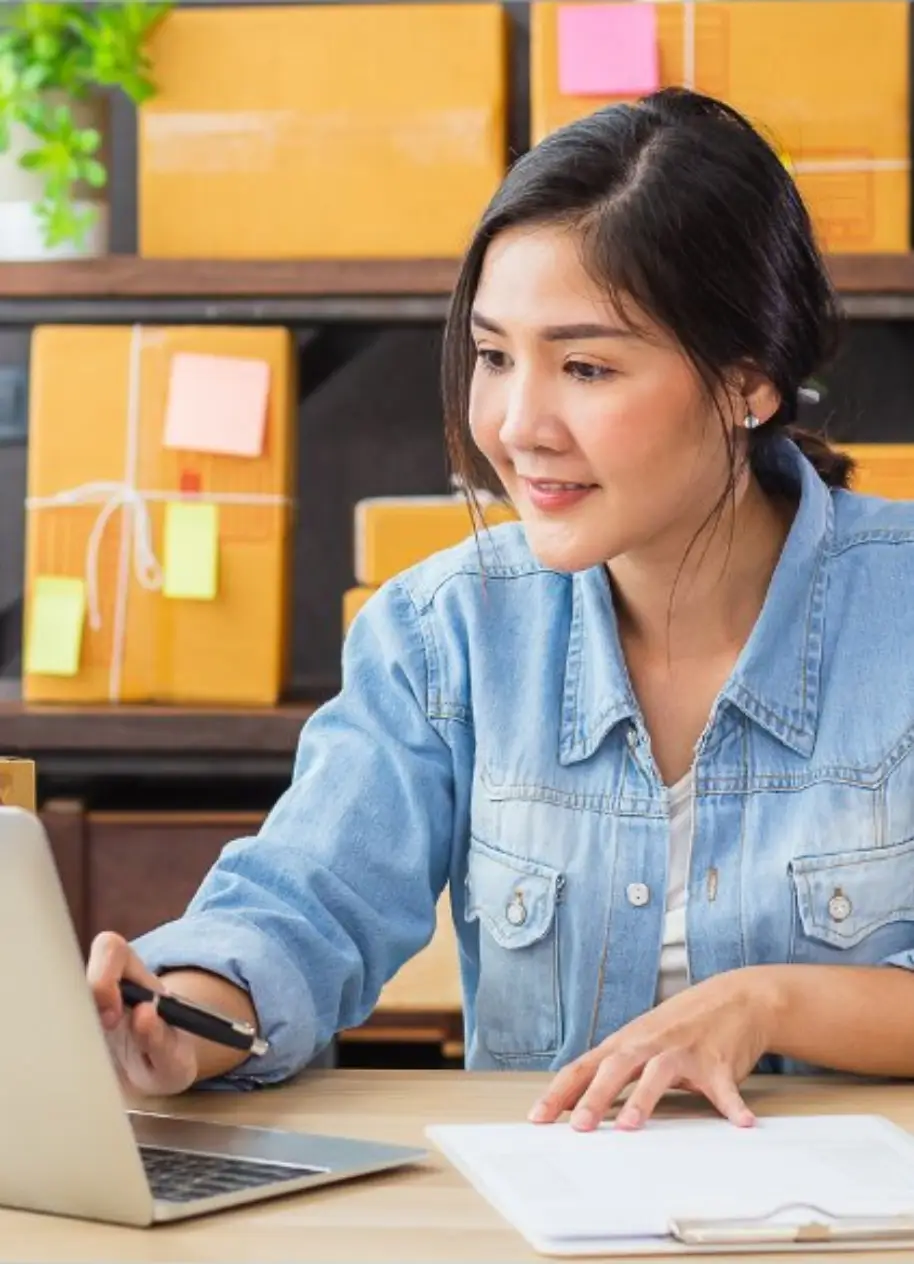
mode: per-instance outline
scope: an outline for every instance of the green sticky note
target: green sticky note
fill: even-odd
[[[178,599],[214,600],[217,594],[218,556],[218,505],[189,502],[168,502],[165,507],[164,556],[164,579],[163,590],[166,597]]]
[[[83,579],[54,576],[37,576],[32,589],[30,620],[26,641],[25,668],[27,673],[62,676],[74,676],[78,673],[86,608],[86,587]]]

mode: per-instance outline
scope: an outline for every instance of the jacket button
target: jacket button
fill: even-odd
[[[850,899],[842,892],[840,888],[837,888],[828,903],[828,912],[831,919],[837,922],[844,922],[852,911],[852,905]]]
[[[518,891],[511,902],[506,907],[505,914],[507,921],[513,926],[519,927],[525,923],[527,918],[527,911],[524,902],[522,893]]]
[[[629,903],[635,907],[641,907],[648,904],[650,897],[649,887],[643,883],[638,882],[629,884],[626,890],[626,895]]]

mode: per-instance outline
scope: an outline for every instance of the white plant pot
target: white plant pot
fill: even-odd
[[[34,211],[43,191],[42,174],[24,170],[19,164],[20,156],[35,146],[32,135],[24,125],[13,123],[11,130],[11,146],[0,158],[0,260],[13,261],[54,260],[95,257],[109,253],[109,211],[106,188],[97,190],[80,187],[75,190],[74,204],[78,209],[93,208],[94,221],[81,247],[69,242],[53,247],[45,246],[41,224]],[[103,141],[99,157],[106,162],[108,112],[106,99],[100,96],[87,101],[68,102],[78,125],[95,127],[102,133]]]

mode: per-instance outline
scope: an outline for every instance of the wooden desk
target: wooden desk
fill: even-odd
[[[191,1264],[197,1261],[368,1262],[407,1261],[528,1261],[541,1259],[434,1150],[426,1167],[378,1176],[165,1227],[138,1230],[0,1210],[0,1259],[7,1261],[77,1262],[149,1261]],[[521,1120],[546,1076],[503,1073],[332,1071],[315,1073],[282,1089],[247,1094],[207,1093],[148,1105],[221,1120],[334,1132],[393,1142],[425,1144],[422,1128],[429,1122]],[[758,1113],[881,1113],[914,1131],[914,1086],[766,1079],[747,1084],[749,1102]],[[708,1111],[698,1101],[683,1096],[668,1103],[666,1113]],[[902,1264],[903,1252],[871,1252],[866,1261],[884,1260]],[[804,1254],[804,1261],[834,1264],[841,1255]],[[776,1260],[778,1256],[739,1256],[740,1264]],[[87,1138],[87,1161],[91,1161],[91,1138]]]

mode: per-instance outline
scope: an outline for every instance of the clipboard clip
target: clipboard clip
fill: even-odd
[[[817,1206],[805,1204],[787,1204],[762,1217],[731,1219],[674,1218],[670,1223],[669,1231],[674,1240],[683,1244],[695,1246],[762,1245],[768,1243],[798,1243],[873,1242],[914,1239],[914,1214],[879,1217],[838,1217]],[[786,1214],[794,1217],[787,1220],[774,1220]]]

